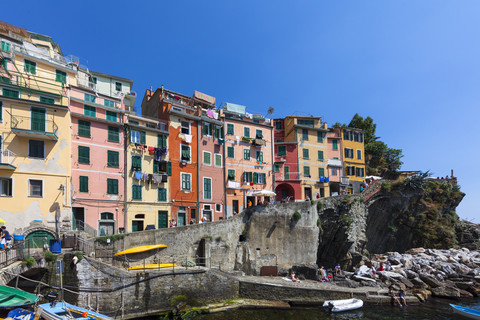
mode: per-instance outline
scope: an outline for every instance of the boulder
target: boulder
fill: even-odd
[[[411,281],[414,286],[414,287],[423,289],[427,288],[427,284],[423,282],[420,278],[416,277],[416,278],[411,279]]]
[[[474,296],[473,294],[468,291],[461,289],[459,289],[460,296],[463,298],[473,298]]]
[[[392,265],[396,265],[401,264],[402,255],[397,252],[393,252],[388,255],[388,259],[391,263]]]
[[[442,285],[441,282],[431,275],[427,274],[420,274],[419,276],[422,281],[432,288],[440,287]]]
[[[386,278],[390,278],[399,279],[403,277],[400,273],[389,271],[379,271],[378,273],[382,279],[384,277]]]
[[[414,284],[408,279],[403,277],[398,280],[405,285],[408,289],[412,289],[414,286]]]
[[[407,254],[416,255],[421,253],[425,253],[427,251],[423,248],[421,247],[417,248],[412,248],[406,251]]]
[[[460,298],[460,293],[459,289],[452,287],[443,286],[439,286],[431,289],[432,295],[437,297],[448,298]]]
[[[356,270],[354,274],[361,277],[370,277],[371,275],[371,273],[370,268],[365,265],[362,265]]]
[[[405,270],[406,277],[409,279],[412,279],[418,276],[417,273],[411,270]]]

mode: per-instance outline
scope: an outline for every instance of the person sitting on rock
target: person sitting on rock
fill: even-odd
[[[391,266],[390,262],[388,260],[385,265],[385,269],[386,271],[390,271],[392,269]]]
[[[388,294],[391,298],[391,305],[394,305],[396,301],[401,307],[401,304],[398,298],[395,294],[392,287],[390,287],[388,293]]]
[[[406,297],[405,291],[402,289],[400,289],[399,292],[399,297],[401,302],[404,302],[402,303],[406,306],[407,305],[405,295]],[[401,303],[399,304],[401,305]]]
[[[301,282],[296,276],[293,270],[291,270],[291,272],[290,276],[292,281],[295,282]]]
[[[343,274],[342,273],[342,272],[341,268],[339,264],[337,264],[334,269],[335,269],[335,276]]]
[[[379,271],[384,271],[384,269],[383,262],[380,262]]]
[[[372,263],[371,270],[373,279],[376,279],[376,270],[373,264]]]
[[[322,265],[321,268],[319,270],[320,276],[319,281],[325,282],[329,282],[329,280],[327,276],[327,273],[324,267]]]

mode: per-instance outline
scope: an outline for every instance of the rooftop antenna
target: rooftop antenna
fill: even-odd
[[[270,106],[267,111],[268,116],[269,115],[272,115],[274,112],[274,108]],[[266,118],[266,117],[267,116],[263,117]]]

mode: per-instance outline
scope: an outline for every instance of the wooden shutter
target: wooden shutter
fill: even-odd
[[[172,175],[172,165],[170,161],[168,161],[167,164],[167,175],[170,176]]]

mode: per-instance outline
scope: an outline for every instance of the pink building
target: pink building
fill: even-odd
[[[329,128],[329,132],[327,133],[328,145],[328,149],[327,153],[328,159],[328,171],[330,191],[330,196],[339,195],[341,190],[341,189],[345,187],[342,183],[344,182],[343,171],[342,146],[341,127],[335,127],[333,128]]]
[[[73,230],[82,230],[96,236],[113,234],[120,228],[124,228],[124,136],[123,125],[125,113],[125,108],[119,94],[118,98],[101,94],[97,90],[96,84],[91,79],[87,81],[78,81],[78,86],[72,86],[70,92],[70,102],[69,107],[72,119],[72,224]],[[78,74],[79,79],[88,79],[89,74],[79,69]]]

